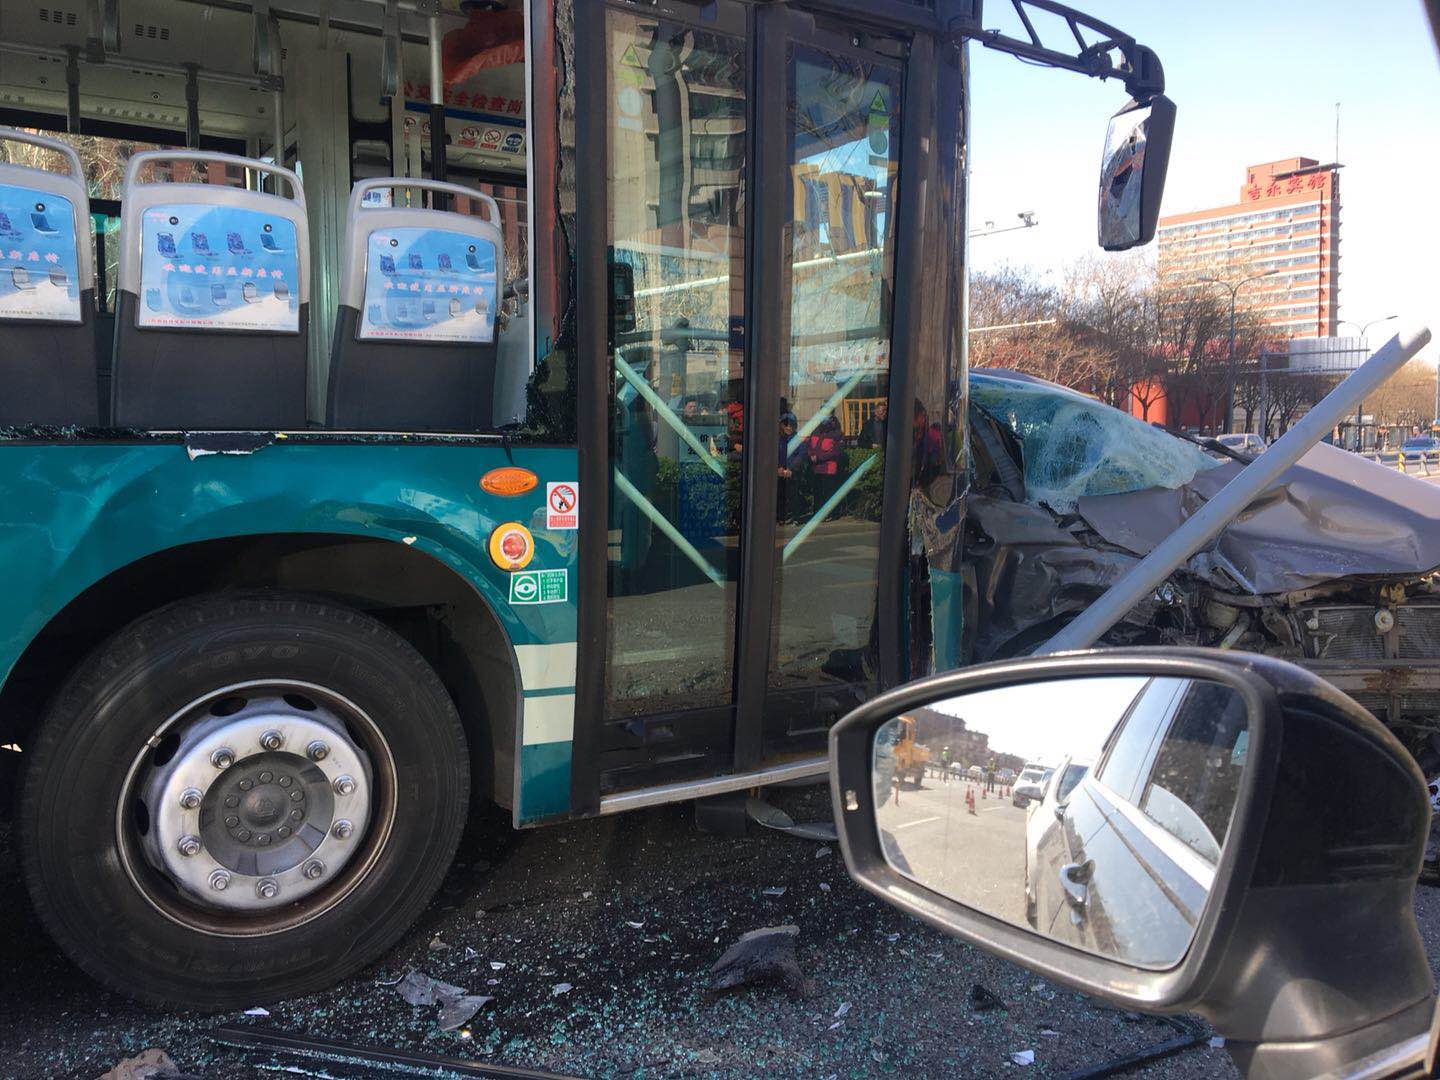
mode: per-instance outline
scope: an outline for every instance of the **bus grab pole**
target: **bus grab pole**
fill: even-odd
[[[443,181],[447,178],[445,117],[444,110],[444,80],[442,58],[442,39],[438,9],[428,17],[430,86],[431,174],[433,179]],[[437,192],[432,195],[432,205],[436,209],[449,209],[450,197]]]
[[[1037,654],[1049,654],[1090,647],[1165,578],[1214,537],[1355,408],[1356,404],[1372,393],[1432,339],[1429,328],[1419,327],[1397,334],[1330,392],[1271,447],[1260,454],[1202,507],[1107,590],[1102,596],[1037,650]]]

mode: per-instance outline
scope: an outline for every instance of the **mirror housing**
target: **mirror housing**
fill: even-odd
[[[1177,106],[1162,93],[1141,101],[1132,100],[1111,118],[1102,158],[1098,201],[1097,234],[1100,247],[1107,251],[1121,251],[1149,243],[1155,236],[1167,172]]]
[[[1422,1055],[1434,1005],[1432,976],[1414,917],[1413,894],[1429,824],[1429,796],[1420,771],[1398,740],[1353,700],[1301,667],[1274,658],[1217,650],[1151,648],[1105,650],[1005,661],[923,679],[886,693],[855,710],[831,729],[830,743],[832,796],[842,851],[852,877],[870,892],[945,931],[1054,980],[1126,1008],[1163,1012],[1195,1010],[1210,1019],[1241,1067],[1258,1076],[1316,1075],[1404,1043]],[[1250,712],[1248,763],[1208,899],[1184,957],[1169,969],[1142,968],[1068,946],[937,893],[893,869],[885,855],[876,821],[872,750],[877,730],[903,713],[974,692],[1041,681],[1095,676],[1165,676],[1213,681],[1236,689]]]

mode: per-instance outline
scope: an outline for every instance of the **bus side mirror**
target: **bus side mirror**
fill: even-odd
[[[1143,103],[1133,101],[1111,118],[1102,159],[1098,206],[1098,243],[1105,251],[1120,251],[1149,243],[1154,238],[1161,205],[1176,114],[1176,105],[1162,93]]]
[[[1223,1037],[1243,1074],[1274,1079],[1353,1073],[1347,1066],[1385,1049],[1407,1064],[1424,1056],[1436,998],[1414,911],[1415,882],[1429,828],[1429,797],[1422,774],[1400,742],[1359,705],[1312,674],[1283,660],[1229,651],[1148,647],[1064,654],[980,665],[903,685],[860,706],[830,729],[830,778],[840,844],[851,877],[883,900],[994,955],[1126,1009],[1202,1013]],[[1056,770],[1039,806],[1027,814],[987,780],[956,782],[907,772],[897,719],[903,716],[920,747],[984,739],[988,761],[1055,761]]]

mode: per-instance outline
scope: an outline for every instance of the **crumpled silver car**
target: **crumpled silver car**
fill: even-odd
[[[1440,790],[1440,520],[1440,487],[1322,443],[1283,474],[1277,484],[1105,635],[1109,644],[1182,644],[1230,647],[1285,657],[1312,669],[1357,699],[1398,735],[1420,764],[1435,796]],[[974,574],[964,649],[971,663],[1033,651],[1094,600],[1244,467],[1241,461],[1216,459],[1196,445],[1074,391],[1022,374],[981,369],[970,372],[971,485],[967,505],[967,573]]]

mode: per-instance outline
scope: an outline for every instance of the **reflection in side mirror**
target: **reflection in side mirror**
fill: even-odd
[[[1175,104],[1163,95],[1157,95],[1144,104],[1132,103],[1111,118],[1102,159],[1098,211],[1098,242],[1105,251],[1119,251],[1148,243],[1154,238],[1163,193],[1176,111]]]
[[[1065,945],[1136,967],[1164,970],[1179,964],[1189,948],[1215,878],[1246,769],[1251,717],[1238,690],[1221,682],[1195,678],[1126,675],[1053,680],[974,691],[910,711],[881,725],[874,734],[871,773],[881,851],[893,870],[945,897]],[[903,763],[929,747],[965,747],[982,778],[947,771],[918,779]]]

